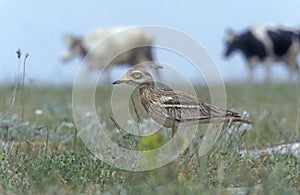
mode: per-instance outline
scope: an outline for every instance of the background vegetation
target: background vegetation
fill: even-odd
[[[142,172],[131,172],[118,169],[102,162],[96,158],[82,142],[77,133],[72,114],[72,89],[66,87],[60,88],[25,86],[24,91],[21,90],[22,83],[16,91],[14,86],[1,86],[0,91],[1,96],[0,105],[1,148],[0,159],[0,193],[27,193],[31,194],[50,193],[90,193],[125,194],[140,193],[151,194],[155,193],[164,194],[213,194],[218,193],[225,194],[246,193],[263,194],[267,193],[282,194],[296,194],[300,193],[299,158],[291,153],[282,154],[264,155],[258,158],[240,155],[241,150],[253,150],[288,143],[293,143],[299,141],[300,124],[300,88],[295,84],[284,83],[280,84],[246,85],[228,84],[226,88],[229,107],[240,112],[247,111],[255,124],[254,126],[235,126],[231,132],[225,132],[211,152],[204,157],[198,157],[199,140],[205,131],[201,131],[206,127],[200,127],[198,137],[177,160],[159,169]],[[167,129],[158,135],[142,139],[125,134],[119,135],[113,139],[134,149],[145,149],[155,147],[165,140],[169,133]],[[108,97],[95,102],[100,111],[99,115],[107,113]],[[195,87],[200,96],[209,101],[209,95],[204,87]],[[112,121],[107,117],[107,131],[118,131]],[[96,96],[103,96],[110,89],[98,88]],[[23,120],[20,116],[23,111]]]

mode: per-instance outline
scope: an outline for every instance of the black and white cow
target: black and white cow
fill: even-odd
[[[65,36],[65,44],[67,49],[62,55],[62,59],[64,63],[78,56],[82,58],[87,66],[89,71],[94,72],[92,71],[100,70],[107,68],[109,71],[108,65],[127,65],[132,66],[142,64],[155,69],[158,75],[158,69],[162,67],[153,63],[146,63],[146,62],[155,60],[153,58],[152,50],[153,38],[150,34],[143,30],[138,28],[120,27],[114,27],[110,28],[98,29],[86,34],[86,35],[79,37],[73,35],[69,35]]]
[[[248,29],[243,32],[238,34],[233,32],[232,30],[228,30],[226,36],[226,46],[225,57],[229,57],[234,51],[239,51],[242,53],[246,60],[250,70],[250,74],[251,81],[253,78],[253,69],[255,65],[259,63],[263,63],[267,65],[267,78],[271,77],[270,76],[270,64],[274,62],[283,62],[289,67],[290,73],[299,70],[299,66],[297,62],[297,55],[299,51],[300,45],[300,31],[291,27],[284,26],[268,25],[261,25],[257,26],[254,26]]]

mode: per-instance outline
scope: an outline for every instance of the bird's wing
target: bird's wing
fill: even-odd
[[[183,92],[179,91],[174,91],[170,89],[164,89],[162,93],[164,94],[160,97],[164,98],[159,102],[163,102],[160,106],[164,108],[167,112],[167,118],[172,118],[179,122],[188,122],[197,121],[200,123],[207,123],[213,121],[211,120],[216,120],[224,118],[228,116],[233,116],[238,117],[237,113],[225,110],[212,105],[205,102],[200,98],[191,96]]]

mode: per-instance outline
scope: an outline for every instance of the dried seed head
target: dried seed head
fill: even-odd
[[[21,55],[21,50],[19,49],[16,51],[18,59],[20,59]]]

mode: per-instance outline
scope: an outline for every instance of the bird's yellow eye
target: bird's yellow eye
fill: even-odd
[[[139,72],[135,72],[133,76],[135,79],[139,79],[141,77],[141,73]]]

